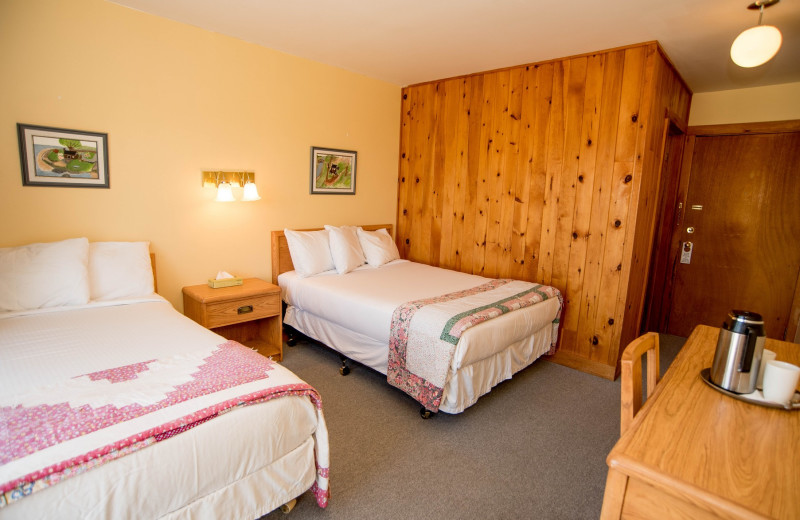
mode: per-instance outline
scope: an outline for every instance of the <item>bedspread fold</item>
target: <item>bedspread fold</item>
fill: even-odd
[[[392,315],[387,376],[387,382],[412,396],[427,409],[434,412],[438,411],[457,344],[462,334],[471,327],[509,312],[553,298],[559,298],[559,310],[553,322],[552,353],[555,348],[563,298],[557,288],[517,280],[500,279],[487,282],[476,287],[439,296],[407,302],[397,307]]]

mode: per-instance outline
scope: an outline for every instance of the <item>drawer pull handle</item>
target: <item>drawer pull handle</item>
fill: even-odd
[[[238,314],[244,314],[253,312],[254,309],[252,305],[247,305],[238,308],[237,311]]]

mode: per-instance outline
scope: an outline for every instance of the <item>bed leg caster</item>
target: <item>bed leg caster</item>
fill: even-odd
[[[427,409],[424,406],[420,408],[420,416],[424,419],[428,419],[436,415],[436,412],[433,412]]]
[[[297,338],[295,334],[291,332],[288,332],[287,335],[287,342],[286,340],[287,345],[291,347],[295,346],[297,342]]]
[[[341,375],[344,376],[348,375],[350,373],[350,369],[347,365],[347,360],[344,356],[340,356],[341,362],[342,363],[339,369]]]
[[[280,506],[281,511],[285,514],[287,514],[292,511],[292,510],[295,506],[297,502],[296,498],[292,500]]]

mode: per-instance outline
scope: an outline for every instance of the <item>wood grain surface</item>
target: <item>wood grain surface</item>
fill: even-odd
[[[763,407],[734,399],[708,386],[699,376],[701,370],[711,366],[719,332],[718,328],[699,326],[694,331],[658,386],[653,397],[647,401],[633,423],[608,456],[609,484],[619,493],[625,493],[625,501],[639,501],[634,509],[642,510],[642,500],[649,501],[646,518],[687,517],[669,513],[669,508],[684,509],[672,503],[673,499],[708,513],[699,517],[800,519],[800,485],[800,412]],[[800,350],[794,344],[768,339],[764,347],[776,352],[779,360],[800,364]],[[655,494],[640,490],[627,496],[634,481],[652,487],[669,496],[670,500],[653,499]],[[606,515],[606,509],[613,513],[620,499],[609,497],[609,508],[604,507],[603,518],[620,517],[614,514]],[[614,472],[628,476],[627,486],[619,477]]]
[[[670,334],[685,336],[698,324],[720,326],[731,309],[745,309],[763,315],[767,337],[783,340],[788,330],[800,266],[800,180],[797,173],[800,162],[800,132],[691,136],[693,153],[685,216],[679,232],[679,241],[694,243],[690,264],[676,263],[668,325]]]
[[[398,190],[397,244],[403,258],[490,277],[509,277],[549,284],[559,288],[566,299],[556,361],[613,379],[617,373],[619,347],[638,337],[654,230],[667,112],[685,126],[691,94],[656,43],[650,43],[421,84],[402,89],[401,139]]]
[[[233,340],[255,349],[264,356],[270,356],[277,361],[282,361],[282,325],[280,287],[257,278],[246,278],[242,285],[219,288],[212,288],[205,284],[183,287],[184,314],[203,326],[230,340]]]

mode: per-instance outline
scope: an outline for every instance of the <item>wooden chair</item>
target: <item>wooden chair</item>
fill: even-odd
[[[620,430],[623,435],[628,428],[645,401],[642,394],[642,356],[647,353],[647,399],[652,395],[660,378],[659,353],[659,333],[649,332],[632,341],[625,349],[621,358],[621,411]]]

